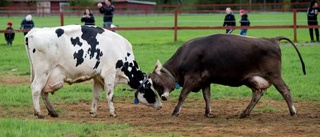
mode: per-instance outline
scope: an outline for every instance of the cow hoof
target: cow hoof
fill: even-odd
[[[238,117],[241,119],[246,117],[250,114],[245,114],[243,113]]]
[[[34,115],[38,117],[40,119],[44,119],[45,117],[45,116],[35,112]]]
[[[297,113],[295,112],[290,112],[290,115],[294,117],[297,117]]]
[[[292,117],[297,118],[297,116],[298,118],[297,113],[293,113],[295,114],[291,114]]]
[[[43,115],[38,115],[40,114],[36,115],[39,119],[44,119],[46,117]]]
[[[48,115],[50,115],[52,117],[59,117],[57,113],[56,112],[52,112],[50,113],[49,111]]]
[[[174,113],[170,116],[174,116],[178,117],[179,115],[179,113]]]
[[[97,113],[93,112],[89,112],[90,116],[93,118],[97,118],[98,117]]]
[[[206,117],[211,118],[214,116],[212,113],[207,113],[209,114],[205,114]]]
[[[117,115],[115,114],[111,114],[108,116],[113,117],[117,117]]]
[[[40,119],[44,119],[46,117],[43,115],[38,115],[37,117]]]

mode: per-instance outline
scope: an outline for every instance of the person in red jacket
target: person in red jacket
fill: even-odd
[[[6,42],[7,40],[7,45],[11,46],[15,36],[15,32],[13,30],[12,26],[12,22],[8,22],[7,24],[7,28],[5,34],[4,32],[5,38]]]

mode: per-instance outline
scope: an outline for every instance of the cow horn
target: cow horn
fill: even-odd
[[[159,60],[157,60],[155,71],[157,74],[160,74],[160,70],[162,69],[162,66]]]

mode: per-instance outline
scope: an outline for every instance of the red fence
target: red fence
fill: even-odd
[[[186,5],[157,5],[152,7],[150,6],[138,6],[128,5],[124,6],[120,5],[115,5],[116,10],[115,15],[131,15],[142,14],[146,15],[153,14],[162,14],[173,13],[175,9],[182,13],[220,13],[225,12],[225,8],[229,7],[233,9],[247,9],[248,13],[257,12],[290,12],[294,9],[301,11],[305,11],[308,6],[309,6],[309,2],[297,2],[293,3],[259,3],[237,4],[208,4],[196,5],[192,4]],[[21,15],[30,14],[44,17],[45,16],[58,16],[62,11],[66,16],[71,15],[75,15],[80,16],[83,14],[83,10],[87,7],[79,6],[57,7],[48,7],[26,6],[12,6],[8,7],[0,7],[0,16],[8,16],[6,17]],[[97,9],[97,6],[90,6],[91,9]],[[99,12],[96,10],[94,10],[94,12]]]
[[[309,5],[309,3],[281,3],[277,4],[228,4],[220,5],[216,4],[202,5],[183,5],[175,6],[171,5],[159,6],[153,8],[152,13],[148,6],[144,9],[136,10],[137,12],[130,13],[127,11],[134,11],[136,7],[129,7],[131,6],[123,7],[117,7],[117,14],[122,14],[120,9],[126,10],[127,15],[134,14],[148,14],[155,13],[159,14],[167,13],[174,13],[174,25],[171,27],[128,27],[114,28],[111,30],[128,30],[126,31],[135,30],[174,30],[174,41],[177,41],[177,36],[178,30],[203,30],[222,29],[226,29],[226,27],[220,26],[195,26],[197,27],[189,26],[178,26],[178,17],[180,13],[185,13],[192,12],[190,13],[199,12],[203,13],[214,12],[224,12],[226,11],[221,9],[222,5],[224,9],[226,6],[231,7],[246,7],[249,12],[274,11],[280,11],[284,12],[287,11],[293,13],[293,25],[265,26],[255,26],[243,27],[239,26],[231,27],[228,28],[237,29],[245,28],[252,29],[292,29],[294,36],[294,41],[297,41],[297,28],[320,28],[317,26],[297,25],[297,20],[296,15],[297,11],[303,10],[304,12]],[[63,26],[64,24],[64,17],[70,15],[82,15],[82,11],[85,7],[70,7],[72,8],[76,8],[76,11],[72,10],[68,12],[63,12],[57,11],[52,14],[60,15],[60,25]],[[24,10],[15,10],[16,12],[11,11],[7,6],[7,14],[8,18],[12,15],[26,15],[20,12]],[[288,5],[292,7],[296,7],[296,9],[288,10],[284,7],[288,6]],[[29,7],[28,10],[32,10],[29,13],[37,9],[36,7]],[[47,13],[43,12],[40,12],[40,16],[47,16]],[[197,10],[203,8],[209,8],[207,7],[213,8],[210,10]],[[263,7],[271,7],[275,7],[271,9],[263,9]],[[6,30],[0,30],[0,33],[4,33]],[[15,32],[21,32],[24,30],[18,30]],[[163,9],[158,12],[157,8]]]

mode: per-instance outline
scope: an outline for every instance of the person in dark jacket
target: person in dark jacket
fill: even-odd
[[[7,28],[5,34],[4,32],[5,38],[6,42],[7,40],[7,45],[11,46],[15,36],[15,32],[13,30],[12,26],[12,22],[8,22],[7,24]]]
[[[90,9],[91,8],[86,8],[83,15],[81,19],[81,23],[82,22],[86,23],[83,25],[95,25],[95,21],[94,16]]]
[[[245,12],[245,10],[241,9],[239,12],[241,17],[241,21],[240,19],[239,21],[242,27],[243,26],[250,26],[250,22],[248,18],[248,16]],[[247,32],[247,29],[243,28],[245,29],[241,29],[240,31],[240,35],[246,36]]]
[[[34,23],[32,19],[32,17],[30,14],[26,16],[22,21],[20,25],[22,26],[19,28],[24,30],[24,35],[26,35],[33,27],[34,29],[35,24],[34,26]]]
[[[307,12],[308,25],[310,26],[311,25],[315,25],[317,26],[318,24],[317,17],[319,9],[318,6],[318,1],[316,0],[312,0],[310,4],[310,7],[308,7]],[[319,29],[317,28],[309,28],[309,33],[311,40],[311,42],[314,42],[313,29],[315,30],[316,39],[319,43]]]
[[[224,21],[223,26],[236,26],[236,23],[235,16],[234,16],[230,7],[227,7],[226,10],[226,15]],[[234,30],[232,29],[226,29],[226,33],[228,34],[232,34],[230,33]]]
[[[113,20],[114,9],[115,11],[113,4],[112,6],[111,0],[105,0],[105,4],[107,5],[103,6],[102,5],[101,3],[98,3],[98,7],[101,14],[103,14],[103,19],[104,23],[103,24],[103,28],[110,28]]]

